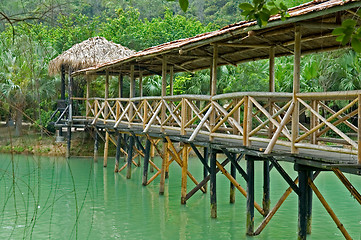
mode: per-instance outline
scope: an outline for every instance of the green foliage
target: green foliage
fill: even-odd
[[[279,4],[272,0],[269,1],[265,0],[253,0],[253,4],[247,3],[242,3],[238,6],[243,10],[242,15],[248,20],[256,20],[258,25],[261,27],[267,25],[268,19],[269,21],[270,16],[274,15],[279,14],[281,15],[281,19],[284,20],[289,16],[287,12],[288,8],[283,2],[280,2]]]
[[[337,36],[336,40],[342,43],[343,47],[344,46],[350,42],[353,49],[357,52],[361,52],[361,27],[356,27],[357,21],[356,19],[347,19],[342,22],[342,23],[341,27],[334,29],[332,33],[333,35]],[[357,15],[359,19],[361,16],[361,10],[358,10]]]

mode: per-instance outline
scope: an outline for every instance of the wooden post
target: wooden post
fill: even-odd
[[[86,108],[86,119],[88,116],[90,111],[89,108],[88,101],[89,103],[90,93],[90,76],[88,75],[86,75],[87,86],[86,89],[86,102],[85,100]]]
[[[130,84],[130,89],[129,98],[133,98],[135,95],[135,91],[134,93],[135,88],[135,84],[134,69],[134,65],[131,65],[131,69]],[[134,106],[130,105],[129,110],[129,118],[130,120],[133,116],[133,107]],[[129,128],[130,126],[130,121],[129,123]],[[130,101],[131,103],[131,100]]]
[[[149,139],[146,139],[145,151],[144,160],[143,172],[142,185],[145,186],[147,185],[148,177],[148,170],[150,155],[150,151],[151,141],[150,143]]]
[[[109,133],[106,129],[105,139],[104,154],[103,167],[107,167],[108,154],[109,142]]]
[[[250,140],[249,139],[249,133],[251,132],[252,126],[252,109],[253,105],[251,100],[247,95],[245,98],[244,106],[244,110],[243,129],[243,145],[246,146],[250,146],[251,144]]]
[[[209,149],[208,147],[204,147],[204,151],[203,149],[204,154],[204,158],[206,163],[208,164],[209,160]],[[203,178],[205,179],[208,175],[209,174],[207,169],[204,165],[203,168]],[[205,190],[206,192],[207,190],[207,181],[203,186],[203,187]]]
[[[174,71],[174,67],[172,64],[170,67],[170,83],[169,81],[170,89],[170,96],[173,96],[174,94],[173,85]]]
[[[65,107],[65,70],[64,65],[61,65],[61,96],[60,98],[62,102],[61,105]],[[59,136],[63,136],[62,126],[61,128],[60,126],[59,131]]]
[[[123,98],[123,75],[120,73],[118,77],[118,96],[119,98]]]
[[[263,209],[265,214],[263,215],[267,216],[270,210],[270,174],[269,161],[267,160],[266,159],[263,163],[263,203]]]
[[[217,175],[216,166],[216,160],[217,162],[216,156],[217,154],[215,150],[211,149],[210,164],[210,193],[211,211],[211,217],[213,218],[217,218],[217,206],[216,187],[216,173]]]
[[[94,157],[94,162],[97,162],[98,146],[99,146],[98,139],[98,134],[96,130],[94,133],[94,155],[93,159]]]
[[[68,89],[69,107],[68,121],[67,136],[67,145],[66,158],[68,158],[70,157],[71,145],[71,137],[72,119],[72,113],[73,107],[72,109],[73,101],[72,99],[73,95],[73,91],[72,87],[73,83],[73,79],[71,75],[72,73],[72,69],[70,65],[68,72]]]
[[[143,77],[142,73],[139,73],[139,96],[142,97],[143,97]]]
[[[162,99],[165,95],[166,97],[166,90],[167,82],[166,84],[167,67],[166,57],[164,56],[163,55],[162,62],[162,84],[161,93]],[[163,103],[162,105],[161,114],[161,121],[162,125],[166,118],[166,107]],[[164,131],[163,127],[162,126],[161,131]]]
[[[230,203],[235,203],[235,186],[231,181],[230,184]],[[236,168],[232,163],[231,166],[231,175],[236,181]],[[232,154],[233,156],[234,159],[234,154]]]
[[[166,167],[168,163],[169,156],[168,149],[168,143],[164,138],[163,145],[163,152],[162,165],[161,169],[160,184],[159,194],[162,195],[164,195],[165,185],[165,177]]]
[[[114,171],[115,173],[119,171],[119,167],[120,153],[121,143],[121,139],[120,132],[117,132],[117,141],[116,148],[115,167]]]
[[[358,95],[358,164],[361,164],[361,95]]]
[[[126,178],[129,179],[131,178],[132,159],[133,157],[133,149],[135,141],[134,136],[130,135],[129,138],[128,150],[127,163],[127,173]]]
[[[181,190],[181,204],[186,204],[187,186],[187,180],[188,162],[188,152],[189,144],[184,144],[182,152],[182,171]]]
[[[304,170],[300,170],[298,171],[299,181],[299,191],[300,193],[298,197],[298,239],[300,240],[304,240],[306,239],[307,231],[307,189],[308,181],[307,172]]]
[[[105,95],[104,93],[105,103],[103,104],[106,104],[107,100],[108,102],[109,94],[109,72],[110,71],[106,70],[105,86]],[[105,117],[105,119],[108,114],[109,110],[107,106],[106,105],[104,109]]]
[[[247,155],[246,154],[247,170],[248,179],[247,184],[247,211],[246,234],[250,236],[254,236],[254,161],[251,156]]]
[[[317,117],[313,114],[311,112],[310,121],[310,129],[311,129],[315,127],[316,127],[317,123]],[[317,136],[317,132],[313,132],[311,135],[311,144],[317,144],[317,138],[316,140]],[[311,106],[314,110],[318,112],[317,105],[317,100],[312,100],[311,102]]]
[[[213,54],[211,70],[211,82],[210,87],[211,85],[210,93],[211,96],[215,96],[217,92],[216,86],[217,88],[217,74],[218,56],[218,45],[214,45],[213,48]],[[213,110],[210,116],[210,129],[212,133],[212,131],[215,125],[216,114],[215,110]],[[210,138],[211,142],[213,139],[211,136]]]
[[[301,36],[300,27],[296,25],[295,32],[294,57],[294,65],[293,86],[293,94],[294,108],[292,116],[292,140],[291,153],[296,154],[298,153],[298,149],[295,146],[296,140],[299,134],[299,104],[297,100],[296,94],[300,92],[300,71],[301,49]]]
[[[155,152],[155,145],[154,147],[151,143],[150,156],[150,158],[152,162],[154,162]],[[151,163],[150,168],[151,169],[149,169],[152,174],[154,171],[154,167]]]
[[[273,45],[270,49],[269,56],[269,92],[275,92],[275,48]],[[269,139],[271,139],[273,134],[273,129],[274,127],[272,122],[270,120],[269,125],[268,135]],[[272,99],[269,99],[269,112],[272,117],[273,114],[273,103]]]

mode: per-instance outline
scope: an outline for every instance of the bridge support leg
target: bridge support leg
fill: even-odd
[[[230,184],[230,203],[235,203],[235,186],[231,181]],[[231,174],[231,175],[236,181],[236,168],[232,163],[231,165],[231,170],[230,168]]]
[[[104,152],[103,167],[107,167],[108,154],[109,142],[109,133],[106,129],[105,141]]]
[[[209,160],[209,149],[208,147],[204,147],[204,158],[206,163],[208,164]],[[209,174],[207,169],[204,165],[203,167],[203,177],[204,179],[207,178],[208,174]],[[203,186],[203,187],[206,193],[207,191],[207,181]]]
[[[217,207],[216,188],[216,173],[217,175],[216,166],[216,160],[217,162],[216,156],[217,154],[215,150],[211,149],[210,164],[210,193],[211,211],[211,216],[212,218],[216,218],[217,216]]]
[[[66,158],[69,158],[70,157],[71,145],[71,127],[70,125],[67,129],[67,145]]]
[[[184,144],[182,152],[182,171],[181,190],[181,204],[186,204],[187,186],[187,181],[188,163],[188,152],[189,144]]]
[[[269,161],[267,160],[266,159],[263,163],[264,167],[263,165],[263,209],[266,217],[270,210],[270,172]]]
[[[94,133],[94,157],[93,155],[94,162],[97,162],[98,148],[99,144],[98,141],[98,134],[96,130]]]
[[[168,144],[166,140],[164,140],[163,145],[163,155],[161,171],[160,186],[159,193],[160,195],[164,195],[165,183],[165,177],[166,167],[168,163],[169,154],[168,151]]]
[[[298,172],[299,180],[299,188],[298,205],[299,209],[298,210],[298,240],[302,240],[306,239],[307,231],[307,220],[308,204],[307,192],[308,180],[307,171],[303,170],[299,170]]]
[[[117,137],[116,152],[115,161],[116,159],[115,163],[115,167],[114,171],[115,173],[119,171],[119,165],[120,155],[121,141],[121,137],[119,132],[117,132]]]
[[[307,187],[307,205],[308,203],[307,210],[307,234],[311,234],[312,230],[312,203],[313,193],[312,189],[308,184]],[[308,178],[313,179],[313,171],[308,171]]]
[[[155,148],[151,143],[150,154],[150,158],[153,163],[154,163],[155,149]],[[149,169],[152,174],[154,171],[154,167],[151,163],[150,168],[151,169]]]
[[[149,139],[146,139],[145,152],[144,161],[143,172],[142,185],[145,186],[147,185],[148,177],[148,170],[150,155],[151,151],[150,153],[151,141],[150,143]]]
[[[133,156],[133,149],[135,141],[134,136],[129,136],[128,152],[127,161],[127,171],[126,178],[129,179],[131,178],[131,172]]]
[[[254,236],[254,161],[251,156],[246,155],[247,169],[248,180],[247,185],[247,213],[246,234],[250,236]]]

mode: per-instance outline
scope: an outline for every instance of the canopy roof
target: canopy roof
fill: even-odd
[[[49,74],[53,75],[61,71],[62,64],[67,72],[70,66],[73,72],[82,69],[109,62],[115,59],[120,59],[131,55],[136,52],[121,45],[107,40],[103,37],[94,37],[86,40],[73,46],[69,49],[58,56],[54,59],[49,62]]]
[[[109,74],[117,75],[121,72],[127,74],[130,72],[131,64],[135,66],[135,76],[161,74],[162,64],[162,60],[165,56],[168,65],[174,65],[174,72],[194,71],[207,68],[211,66],[214,45],[218,45],[218,65],[234,65],[243,62],[269,58],[269,48],[274,47],[276,56],[282,56],[293,55],[294,44],[295,28],[299,26],[302,37],[301,49],[303,54],[334,50],[342,47],[335,37],[332,33],[333,29],[340,26],[344,19],[352,18],[359,19],[354,16],[361,5],[361,1],[351,0],[314,0],[314,1],[292,8],[288,10],[290,16],[287,20],[282,21],[280,16],[276,15],[271,17],[267,26],[261,28],[257,26],[257,21],[244,21],[230,25],[219,30],[202,34],[189,38],[177,40],[146,49],[128,57],[115,60],[76,72],[74,75],[81,74],[94,74],[101,75],[108,71]]]

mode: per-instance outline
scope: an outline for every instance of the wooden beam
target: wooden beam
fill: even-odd
[[[176,67],[190,73],[194,73],[195,72],[184,67],[174,63],[175,62],[172,62],[168,60],[168,64],[174,65]],[[154,57],[157,59],[161,61],[163,61],[163,58],[159,57]]]
[[[257,44],[250,44],[234,43],[222,43],[220,42],[216,44],[219,46],[224,46],[238,48],[251,48],[255,49],[262,48],[267,48],[272,46],[273,45]],[[213,45],[212,43],[211,45]]]
[[[299,25],[304,28],[322,29],[334,29],[342,26],[340,25],[342,24],[332,23],[316,22],[304,22]]]

